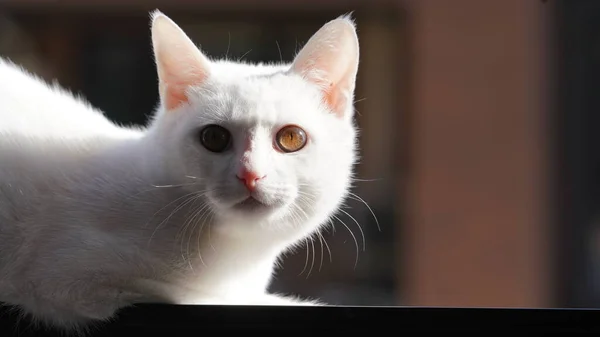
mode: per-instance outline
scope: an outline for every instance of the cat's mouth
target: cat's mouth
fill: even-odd
[[[267,210],[271,208],[271,206],[264,203],[251,196],[249,196],[249,197],[238,203],[233,206],[236,210],[244,211],[249,212],[263,211]]]

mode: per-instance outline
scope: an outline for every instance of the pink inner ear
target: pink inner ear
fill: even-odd
[[[342,72],[342,69],[332,69],[331,64],[324,63],[324,66],[316,65],[312,65],[312,67],[302,64],[306,68],[298,67],[300,72],[305,79],[320,87],[323,95],[324,102],[334,113],[340,117],[342,117],[345,112],[347,105],[347,98],[344,94],[348,89],[349,91],[348,84],[349,79],[345,76],[338,75],[334,71]],[[337,81],[331,79],[337,75]],[[326,72],[321,69],[326,69],[330,72]],[[313,68],[319,69],[316,72]]]
[[[189,102],[189,99],[187,95],[187,91],[189,87],[196,85],[200,85],[204,79],[199,76],[195,81],[192,81],[183,83],[169,82],[165,81],[160,83],[160,89],[162,93],[164,106],[168,110],[172,110],[177,108],[184,104]],[[193,78],[189,78],[190,81]]]
[[[166,84],[165,103],[165,107],[167,110],[171,110],[175,109],[185,103],[188,103],[188,98],[185,92],[185,88],[177,88],[177,86]]]
[[[189,87],[199,85],[208,78],[209,70],[209,61],[177,25],[169,19],[163,16],[154,18],[152,30],[152,36],[159,78],[159,90],[164,107],[168,110],[172,110],[188,102],[187,91]]]
[[[353,95],[358,64],[359,52],[356,31],[352,22],[347,19],[339,18],[326,24],[313,35],[299,53],[293,63],[292,70],[303,77],[321,88],[325,102],[332,111],[339,117],[344,117]]]
[[[188,102],[188,98],[185,92],[185,88],[178,88],[177,85],[173,85],[160,81],[159,84],[159,93],[162,98],[164,107],[167,111],[175,109],[183,104]]]
[[[349,104],[348,100],[351,99],[357,69],[358,55],[352,34],[344,34],[342,38],[336,41],[339,45],[331,45],[331,39],[321,37],[324,41],[317,39],[309,42],[300,53],[294,63],[292,70],[301,75],[306,79],[320,87],[324,97],[324,101],[333,112],[340,117],[343,117]]]
[[[345,97],[341,94],[340,89],[335,86],[334,87],[332,83],[328,89],[324,90],[324,94],[326,103],[334,112],[338,117],[342,117],[345,111],[346,107]]]
[[[192,86],[200,85],[207,79],[207,74],[200,69],[199,68],[190,70],[179,69],[167,63],[163,65],[161,80],[160,79],[159,88],[162,98],[164,106],[167,110],[172,110],[188,102],[187,89]]]
[[[352,89],[349,87],[351,82],[347,75],[343,75],[337,83],[331,81],[327,78],[319,78],[309,79],[314,83],[321,87],[324,99],[324,101],[331,110],[340,118],[345,114],[348,104],[349,94]]]

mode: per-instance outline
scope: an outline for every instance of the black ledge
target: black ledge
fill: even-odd
[[[140,333],[146,336],[200,336],[209,332],[275,332],[287,334],[295,331],[312,332],[330,331],[344,333],[353,332],[373,332],[398,334],[432,332],[470,332],[491,333],[502,332],[555,333],[581,333],[600,334],[600,310],[592,309],[525,309],[503,308],[441,308],[419,307],[362,307],[340,306],[314,307],[262,306],[195,306],[144,304],[122,310],[112,322],[98,325],[88,331],[86,336],[131,336]],[[4,309],[0,313],[0,336],[66,336],[58,331],[41,330],[26,320],[20,319],[9,310]]]

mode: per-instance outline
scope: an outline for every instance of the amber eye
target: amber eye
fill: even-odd
[[[276,136],[276,143],[279,148],[284,152],[288,153],[295,152],[301,150],[305,146],[307,141],[307,137],[305,131],[301,128],[297,126],[292,125],[281,128],[283,129],[279,130]]]
[[[231,135],[229,131],[223,127],[216,125],[208,125],[201,130],[200,135],[200,141],[203,146],[208,150],[212,152],[219,153],[227,150],[231,142]]]

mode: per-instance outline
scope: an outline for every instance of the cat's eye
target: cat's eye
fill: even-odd
[[[224,151],[228,149],[230,145],[231,141],[231,133],[225,128],[221,126],[217,125],[209,125],[200,130],[200,141],[203,146],[208,150],[212,152],[219,153]]]
[[[276,136],[275,142],[281,151],[288,153],[295,152],[300,150],[306,145],[307,141],[307,136],[305,131],[301,128],[297,126],[293,125],[288,125],[279,130]]]

